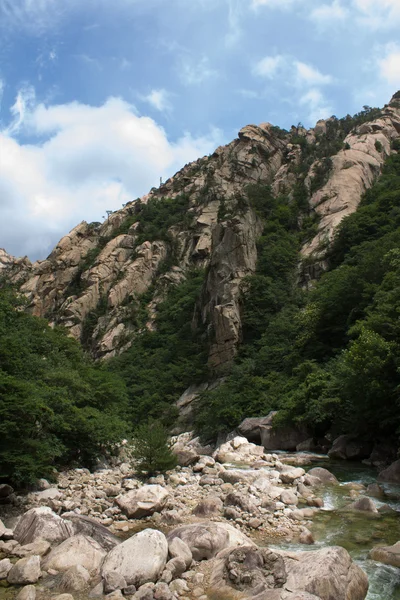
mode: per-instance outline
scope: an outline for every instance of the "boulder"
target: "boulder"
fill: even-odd
[[[287,578],[284,559],[276,553],[266,548],[258,548],[254,546],[246,546],[222,551],[215,562],[211,576],[209,593],[210,597],[233,598],[262,598],[266,600],[280,600],[282,591]]]
[[[16,600],[35,600],[36,598],[36,589],[34,585],[25,585],[16,596]]]
[[[44,507],[32,508],[22,515],[14,531],[14,537],[21,545],[25,545],[31,543],[40,538],[52,543],[59,543],[65,540],[74,534],[73,525],[57,515],[48,507]]]
[[[234,463],[251,464],[262,457],[264,453],[263,447],[248,442],[245,437],[236,436],[231,440],[221,445],[215,452],[213,456],[218,463]]]
[[[127,587],[127,583],[124,577],[119,573],[115,571],[111,571],[105,574],[104,581],[104,592],[107,594],[119,589],[123,589]]]
[[[287,483],[291,484],[297,479],[298,479],[304,475],[305,473],[304,469],[300,467],[298,467],[282,472],[280,475],[280,479],[283,483]]]
[[[10,485],[6,484],[0,484],[0,501],[5,501],[12,495],[14,491],[12,487]]]
[[[320,467],[316,467],[309,470],[307,475],[312,477],[316,477],[324,484],[337,484],[339,483],[337,479],[331,472],[324,468]]]
[[[191,524],[179,526],[170,532],[167,537],[169,544],[177,537],[186,543],[192,553],[193,559],[198,560],[209,559],[214,557],[222,550],[226,548],[240,546],[249,545],[254,546],[254,543],[246,536],[229,524],[213,522],[207,522],[199,524]]]
[[[223,504],[220,498],[216,496],[210,496],[202,500],[194,507],[193,512],[196,516],[204,518],[208,518],[215,515],[219,514],[223,508]]]
[[[37,582],[41,574],[40,560],[40,556],[30,556],[19,560],[15,563],[9,572],[7,578],[8,583],[20,585],[33,584]]]
[[[368,578],[361,568],[354,563],[346,550],[340,547],[328,547],[317,551],[297,553],[294,561],[291,555],[279,552],[284,558],[287,575],[286,588],[298,592],[302,591],[313,594],[322,600],[364,600],[368,590]]]
[[[72,513],[66,517],[72,524],[75,535],[80,534],[87,536],[97,541],[104,550],[109,551],[122,541],[119,538],[110,532],[106,527],[89,517]]]
[[[87,588],[89,584],[90,580],[90,575],[88,571],[82,565],[77,565],[70,568],[63,573],[59,583],[59,587],[61,591],[81,592]]]
[[[400,541],[391,546],[382,547],[378,547],[374,548],[370,551],[369,556],[371,559],[384,564],[389,565],[400,568]]]
[[[346,460],[362,460],[370,456],[373,448],[373,442],[363,440],[356,436],[346,434],[348,435],[342,435],[335,439],[333,443],[332,448],[328,451],[328,455],[330,458]]]
[[[192,562],[193,558],[192,553],[189,547],[183,540],[178,537],[176,537],[168,542],[168,547],[169,555],[173,558],[178,558],[184,561],[186,568],[189,568]]]
[[[62,572],[66,571],[72,567],[77,566],[82,566],[92,575],[97,574],[104,557],[107,555],[104,549],[93,539],[87,536],[81,535],[75,535],[61,543],[60,545],[53,549],[43,563],[43,568],[47,570],[51,569]]]
[[[393,463],[388,467],[379,473],[378,478],[377,478],[379,482],[383,482],[396,483],[400,484],[400,459]]]
[[[250,442],[260,445],[261,443],[261,429],[272,424],[272,420],[275,413],[269,413],[269,415],[262,417],[257,417],[247,418],[243,420],[240,424],[237,429],[240,435],[246,438]]]
[[[280,497],[281,502],[282,502],[287,505],[297,505],[299,500],[295,493],[290,490],[283,490]]]
[[[12,565],[11,561],[7,558],[0,560],[0,580],[6,579],[13,565]]]
[[[160,512],[165,506],[168,496],[168,491],[163,487],[159,485],[145,485],[137,489],[132,490],[126,494],[118,496],[116,499],[116,503],[129,518],[140,518],[152,515],[155,512]]]
[[[173,448],[173,452],[177,459],[178,465],[185,467],[195,464],[199,460],[200,456],[194,449],[180,446],[176,446]]]
[[[13,551],[14,555],[22,558],[27,556],[34,555],[43,556],[47,554],[51,548],[51,544],[47,541],[40,538],[29,544],[22,546],[17,546]]]
[[[366,512],[376,514],[378,514],[378,510],[374,502],[369,498],[363,495],[354,502],[343,509],[346,510],[353,510]]]
[[[147,582],[154,582],[158,579],[165,567],[168,555],[168,545],[166,537],[159,531],[150,529],[146,529],[126,540],[117,546],[108,553],[101,568],[102,577],[106,579],[111,572],[115,572],[124,577],[128,585],[132,585],[139,586]]]
[[[272,411],[267,418],[270,418],[270,423],[260,427],[261,439],[261,444],[265,450],[282,450],[295,451],[297,446],[309,438],[310,434],[305,427],[287,426],[280,426],[276,427],[272,424],[277,411]]]

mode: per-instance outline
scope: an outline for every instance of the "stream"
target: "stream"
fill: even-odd
[[[362,464],[342,461],[329,461],[325,459],[319,463],[315,461],[309,468],[320,466],[332,472],[339,479],[340,485],[323,486],[319,495],[324,499],[325,507],[316,514],[310,528],[316,541],[315,545],[309,547],[296,543],[283,543],[274,547],[292,551],[317,550],[325,546],[339,545],[345,548],[350,554],[355,562],[367,573],[369,580],[369,590],[366,600],[400,600],[400,569],[376,562],[368,558],[368,552],[375,546],[391,545],[400,540],[400,486],[381,484],[385,491],[385,496],[382,500],[372,497],[378,508],[385,503],[398,512],[376,515],[359,511],[344,512],[340,509],[354,501],[349,496],[349,489],[345,487],[346,483],[361,483],[365,485],[376,482],[377,471]]]

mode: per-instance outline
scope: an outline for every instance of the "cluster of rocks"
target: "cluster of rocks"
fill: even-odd
[[[212,455],[187,433],[175,439],[174,449],[181,465],[164,476],[154,477],[145,484],[133,476],[130,465],[122,462],[113,468],[103,468],[91,474],[86,468],[60,473],[57,488],[44,480],[40,482],[41,490],[16,501],[26,509],[13,531],[0,524],[0,571],[0,579],[11,585],[24,585],[17,600],[33,600],[37,592],[41,597],[58,592],[70,594],[85,592],[91,597],[104,596],[117,600],[125,596],[137,600],[169,600],[191,598],[206,599],[213,589],[230,588],[227,597],[234,598],[246,590],[247,597],[289,600],[328,600],[328,596],[318,587],[318,571],[310,575],[312,583],[304,583],[302,577],[295,575],[298,562],[310,563],[308,551],[294,556],[260,549],[249,536],[261,542],[267,539],[296,539],[305,544],[312,544],[314,540],[309,528],[310,520],[324,504],[316,492],[322,484],[337,483],[336,478],[325,469],[316,467],[306,474],[304,468],[283,463],[277,454],[265,453],[264,449],[239,436],[221,445]],[[335,570],[340,563],[342,588],[336,599],[363,600],[367,585],[366,578],[343,549],[332,549],[336,557],[328,565],[333,579],[339,577]],[[348,592],[349,571],[354,571],[351,578],[361,582],[354,594]],[[315,559],[327,549],[311,552]],[[280,575],[271,582],[276,567]]]

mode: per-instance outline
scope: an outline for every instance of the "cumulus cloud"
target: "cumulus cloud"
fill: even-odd
[[[381,78],[394,87],[399,88],[400,86],[400,45],[393,43],[386,46],[384,56],[378,60],[378,67]]]
[[[332,83],[333,79],[330,75],[326,75],[322,74],[319,70],[310,65],[300,61],[295,61],[294,64],[297,79],[300,84],[315,85],[324,85]]]
[[[274,56],[267,56],[260,60],[256,64],[253,68],[253,74],[264,77],[272,79],[278,72],[279,68],[283,66],[285,62],[285,58],[281,55]]]
[[[315,88],[312,88],[300,98],[300,104],[308,108],[309,113],[308,115],[311,122],[314,123],[321,119],[329,118],[332,114],[332,108],[326,101],[321,91]]]
[[[216,77],[218,75],[217,71],[210,66],[209,61],[207,57],[202,57],[198,62],[187,56],[185,56],[180,58],[178,70],[179,75],[183,83],[190,86],[194,85],[198,85],[209,79]]]
[[[256,9],[262,6],[264,6],[268,8],[272,8],[285,9],[289,8],[296,4],[301,4],[302,0],[252,0],[252,7]]]
[[[0,227],[0,245],[13,254],[27,254],[34,258],[45,256],[59,239],[81,220],[99,221],[106,211],[120,208],[122,204],[144,194],[163,177],[168,178],[185,163],[210,152],[223,141],[220,130],[213,130],[206,136],[194,138],[188,132],[176,141],[170,141],[165,132],[153,119],[138,114],[134,106],[119,98],[109,98],[102,106],[91,106],[76,102],[53,106],[34,105],[21,101],[24,96],[20,92],[12,109],[14,117],[13,124],[0,134],[2,157],[0,165],[0,205],[2,217]],[[20,139],[38,139],[37,143],[22,143]]]
[[[165,89],[154,89],[147,95],[142,98],[147,102],[154,108],[161,112],[165,112],[166,111],[171,110],[170,95]]]
[[[384,29],[398,26],[400,22],[400,0],[353,0],[353,6],[358,12],[358,16],[361,20],[363,24],[367,25],[373,29]]]
[[[316,22],[321,25],[325,25],[330,26],[332,22],[339,21],[344,21],[350,16],[350,12],[347,8],[343,6],[340,0],[335,0],[330,4],[323,4],[313,9],[310,14],[310,18]]]

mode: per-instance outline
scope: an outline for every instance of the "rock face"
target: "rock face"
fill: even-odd
[[[22,516],[17,525],[14,531],[14,538],[22,545],[28,544],[40,538],[53,543],[59,543],[65,540],[74,533],[72,524],[58,516],[48,507],[32,508]]]
[[[150,317],[146,327],[153,328],[157,306],[169,287],[183,281],[190,269],[201,267],[207,269],[202,293],[196,308],[195,320],[205,326],[209,340],[209,365],[214,372],[222,374],[228,370],[236,353],[242,334],[240,298],[243,279],[255,271],[257,256],[256,241],[261,232],[261,221],[245,199],[248,184],[269,184],[275,194],[290,194],[297,182],[296,169],[301,160],[301,146],[293,138],[303,137],[310,143],[317,143],[326,130],[329,122],[320,122],[310,132],[298,127],[287,133],[267,123],[245,126],[232,143],[217,148],[213,154],[187,165],[173,177],[138,201],[129,202],[101,223],[81,223],[60,241],[46,260],[31,263],[26,259],[15,259],[0,249],[0,272],[6,273],[28,298],[30,312],[64,326],[75,338],[80,339],[86,317],[97,318],[97,324],[90,333],[89,345],[97,359],[115,356],[133,343],[139,327],[132,322],[131,315],[139,297],[153,288],[155,293],[147,306]],[[345,148],[332,157],[332,167],[322,188],[311,194],[310,206],[321,218],[317,236],[302,249],[310,264],[304,279],[315,276],[315,262],[323,267],[325,249],[342,218],[356,210],[363,192],[370,187],[380,172],[385,159],[391,152],[391,141],[400,135],[400,110],[394,98],[379,117],[358,127],[345,138]],[[140,230],[140,212],[150,200],[188,197],[186,217],[167,231],[175,241],[176,265],[160,276],[160,267],[169,259],[171,250],[162,239],[143,240]],[[309,189],[318,164],[311,166],[306,182]],[[281,447],[266,441],[268,448]]]
[[[145,485],[136,490],[132,490],[126,494],[117,497],[116,502],[118,505],[129,518],[141,518],[152,514],[157,511],[160,511],[164,506],[168,497],[168,491],[160,485]]]
[[[147,582],[155,582],[161,574],[167,562],[168,550],[168,544],[166,538],[161,532],[149,529],[145,529],[119,545],[109,552],[104,561],[101,571],[103,577],[106,578],[111,572],[116,572],[124,578],[128,585],[132,585],[139,586]]]

